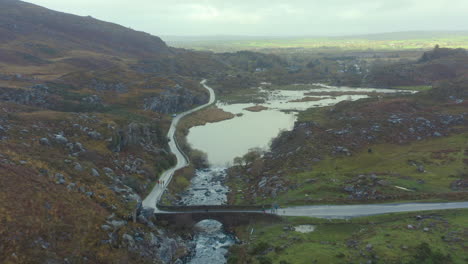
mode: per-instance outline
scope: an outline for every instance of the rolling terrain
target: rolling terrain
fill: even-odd
[[[242,89],[247,91],[263,82],[272,82],[276,85],[321,81],[335,83],[424,90],[418,95],[343,103],[333,107],[302,112],[293,131],[283,133],[273,143],[271,151],[231,170],[231,203],[269,203],[275,201],[285,204],[360,203],[412,200],[466,200],[467,182],[467,60],[466,51],[441,48],[428,52],[399,52],[402,62],[393,51],[376,54],[390,60],[373,66],[376,59],[365,52],[342,57],[328,54],[306,56],[302,59],[245,51],[230,53],[197,52],[168,46],[161,38],[93,18],[66,14],[16,0],[0,0],[0,263],[174,263],[190,254],[191,231],[174,229],[154,219],[152,211],[143,209],[140,202],[153,188],[161,173],[176,164],[175,156],[171,155],[167,137],[173,115],[207,103],[210,97],[199,83],[201,79],[209,78],[218,94],[227,96]],[[282,252],[296,254],[305,241],[320,250],[332,243],[338,243],[340,252],[336,252],[338,261],[364,249],[363,243],[372,243],[376,252],[382,252],[381,236],[372,236],[376,230],[393,230],[390,237],[406,231],[400,226],[414,223],[410,214],[395,228],[384,219],[363,235],[359,243],[352,242],[349,251],[343,243],[321,238],[285,236],[293,242],[290,250],[276,243],[257,247],[257,242],[272,238],[262,236],[247,246],[232,249],[239,264],[245,261],[261,262],[264,254],[282,261]],[[442,224],[430,213],[427,221],[434,233],[427,234],[426,241],[442,236],[456,248],[466,247],[457,239],[466,235],[465,212],[444,213]],[[335,240],[349,239],[363,223],[338,223],[339,234],[332,232]],[[281,236],[282,225],[276,225],[262,232]],[[448,251],[444,243],[438,243],[444,260]],[[367,66],[355,71],[356,60]],[[248,234],[239,229],[239,236],[247,241]],[[464,255],[456,253],[452,259],[462,260]],[[294,225],[304,220],[286,219]],[[375,39],[379,44],[388,39]],[[409,245],[412,251],[419,245]]]
[[[211,72],[222,71],[228,67],[205,53],[196,53],[169,47],[158,37],[92,18],[65,14],[20,1],[2,0],[0,4],[0,214],[0,263],[170,263],[187,254],[189,247],[176,232],[167,232],[152,223],[152,213],[141,210],[141,198],[149,193],[162,171],[172,166],[176,159],[169,153],[166,135],[172,114],[193,108],[208,101],[209,96],[199,84],[199,79]]]

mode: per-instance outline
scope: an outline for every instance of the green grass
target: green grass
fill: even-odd
[[[408,263],[416,255],[418,246],[424,242],[428,243],[432,252],[439,252],[445,255],[450,253],[453,263],[464,263],[468,257],[468,253],[465,253],[466,241],[446,242],[441,238],[450,239],[462,235],[468,231],[468,210],[450,210],[419,213],[400,213],[343,220],[330,220],[294,217],[284,218],[284,223],[268,224],[261,223],[240,228],[237,233],[242,240],[248,242],[245,246],[232,249],[236,253],[231,258],[237,257],[238,262],[247,260],[240,260],[241,252],[248,252],[247,256],[251,259],[252,263],[259,263],[258,258],[268,258],[273,263],[303,263],[354,263],[365,262],[370,259],[377,263]],[[303,224],[316,225],[316,231],[305,234],[283,229],[286,226],[294,226]],[[348,246],[348,241],[356,241],[356,246]],[[408,230],[407,225],[418,227],[414,230]],[[416,215],[422,215],[424,220],[416,220]],[[372,244],[372,250],[365,249],[368,244]],[[428,232],[422,231],[425,227],[429,228]],[[249,235],[253,227],[254,233]]]
[[[290,181],[301,184],[310,179],[315,179],[315,183],[307,183],[296,189],[280,195],[275,200],[283,205],[292,204],[316,203],[322,199],[326,200],[343,199],[349,196],[343,189],[347,182],[355,179],[358,175],[375,173],[380,179],[388,182],[388,186],[376,186],[377,190],[385,194],[409,194],[410,192],[398,189],[393,186],[399,186],[414,190],[414,194],[421,194],[436,195],[432,198],[437,198],[437,193],[451,193],[450,183],[463,176],[463,172],[467,172],[467,165],[463,162],[467,157],[463,154],[468,147],[468,133],[453,136],[435,139],[429,139],[407,145],[392,145],[384,144],[373,146],[373,153],[368,153],[367,150],[356,153],[349,157],[329,157],[315,164],[311,171],[286,176]],[[416,167],[411,162],[423,164],[426,172],[418,172]],[[439,158],[433,152],[450,149],[454,152],[443,154]],[[271,203],[273,199],[259,200],[256,203]],[[417,182],[423,180],[423,184]],[[238,201],[242,200],[238,196]]]

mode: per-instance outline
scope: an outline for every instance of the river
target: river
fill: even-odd
[[[245,109],[256,105],[252,103],[242,104],[231,104],[218,102],[217,106],[227,112],[237,115],[232,119],[190,128],[187,140],[191,147],[207,153],[210,168],[197,171],[191,182],[191,186],[183,193],[180,205],[220,205],[226,203],[229,190],[224,184],[225,176],[225,170],[231,165],[234,158],[246,154],[251,148],[260,148],[268,151],[270,141],[283,130],[291,130],[297,118],[297,112],[313,107],[331,106],[345,100],[356,100],[369,97],[366,93],[372,93],[377,89],[335,87],[318,84],[308,90],[305,86],[298,85],[296,90],[267,90],[259,87],[258,95],[266,100],[262,105],[269,109],[258,112],[249,111]],[[194,256],[187,262],[192,264],[207,263],[221,264],[226,262],[227,248],[235,243],[235,238],[223,232],[221,223],[211,220],[205,220],[198,224],[195,239],[196,248]],[[308,97],[310,92],[316,94],[313,101],[301,101],[301,99]],[[397,90],[384,90],[379,89],[378,93],[395,93]],[[340,93],[346,92],[346,95],[319,95],[323,93]]]

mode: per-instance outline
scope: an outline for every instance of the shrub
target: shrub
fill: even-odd
[[[417,246],[416,246],[415,250],[416,252],[412,260],[407,264],[422,264],[420,263],[429,264],[448,264],[452,263],[452,259],[450,255],[444,255],[441,253],[437,251],[437,252],[432,251],[428,243],[424,242]]]
[[[257,255],[264,254],[271,246],[271,245],[265,242],[260,242],[252,247],[249,251],[249,253],[253,255]]]

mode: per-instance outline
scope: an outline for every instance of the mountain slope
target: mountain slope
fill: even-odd
[[[58,12],[20,1],[0,0],[0,254],[0,263],[170,263],[187,254],[187,246],[179,234],[167,234],[162,226],[156,226],[151,212],[144,211],[139,205],[141,200],[152,188],[160,173],[172,165],[175,159],[168,153],[166,136],[172,113],[191,108],[206,101],[209,97],[199,85],[199,78],[216,70],[221,72],[225,67],[207,53],[198,53],[170,48],[158,37],[87,17],[81,17]]]
[[[0,10],[0,40],[2,44],[19,45],[25,51],[31,51],[38,55],[47,54],[52,55],[71,49],[80,49],[102,53],[117,54],[131,54],[139,57],[152,56],[170,53],[170,50],[164,42],[159,38],[146,33],[136,31],[114,24],[98,20],[91,17],[82,17],[53,11],[36,5],[14,0],[0,0],[2,7]],[[24,43],[28,38],[32,39],[36,42],[46,42],[49,46],[48,48],[39,46],[30,45],[31,43]]]

